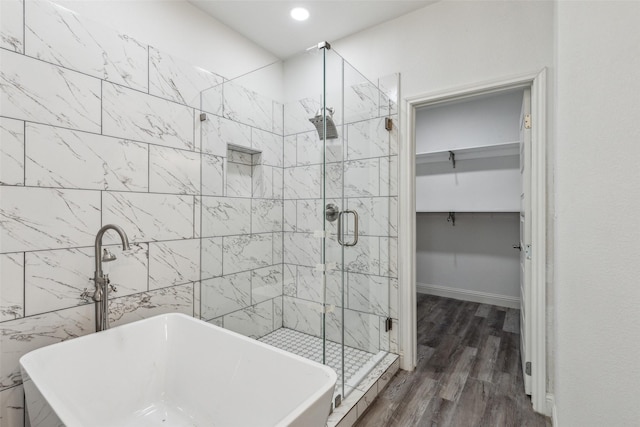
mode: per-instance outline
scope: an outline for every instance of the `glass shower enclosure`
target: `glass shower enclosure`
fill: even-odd
[[[199,143],[209,159],[201,164],[202,196],[196,201],[200,209],[199,228],[201,243],[200,318],[330,366],[337,372],[336,404],[350,393],[388,351],[397,352],[395,341],[398,332],[389,330],[394,325],[397,285],[397,189],[397,75],[372,83],[324,42],[302,54],[224,82],[201,93]]]

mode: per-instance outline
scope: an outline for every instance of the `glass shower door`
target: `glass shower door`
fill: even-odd
[[[388,330],[390,283],[387,263],[390,228],[389,167],[389,148],[390,134],[385,128],[387,109],[381,108],[384,98],[377,86],[368,80],[333,50],[324,49],[323,131],[324,157],[323,191],[324,213],[324,304],[323,323],[326,358],[331,359],[337,352],[339,359],[339,394],[345,397],[353,390],[389,349],[389,335]],[[336,132],[331,134],[331,125],[335,125]]]

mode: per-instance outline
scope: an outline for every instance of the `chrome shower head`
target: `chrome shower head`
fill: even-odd
[[[336,126],[333,120],[334,109],[330,107],[325,108],[325,113],[323,116],[323,109],[319,109],[315,116],[309,120],[316,128],[320,139],[325,139],[325,126],[326,128],[326,139],[338,139],[338,134]],[[326,126],[325,124],[325,120],[322,119],[326,116]]]

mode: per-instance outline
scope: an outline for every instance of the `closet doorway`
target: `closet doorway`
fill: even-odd
[[[417,289],[426,293],[466,300],[520,308],[520,346],[525,392],[531,395],[535,411],[547,413],[546,394],[545,303],[545,181],[546,169],[544,107],[545,71],[529,76],[436,94],[414,97],[405,101],[407,117],[405,128],[408,144],[400,156],[400,170],[410,172],[401,176],[400,211],[400,253],[402,328],[401,341],[404,351],[403,369],[415,367],[416,341],[415,301]],[[456,236],[458,246],[465,245],[464,239],[475,239],[468,231],[474,222],[485,229],[477,232],[475,237],[488,236],[486,244],[500,248],[504,255],[493,258],[504,260],[505,266],[493,269],[484,265],[474,273],[472,257],[466,260],[464,252],[447,254],[447,250],[419,251],[416,260],[416,247],[425,249],[420,234],[432,235],[430,241],[452,246],[445,236]],[[467,289],[456,280],[466,275],[485,280],[486,289]],[[424,138],[425,130],[419,126],[429,126],[431,134],[427,144]],[[501,128],[500,119],[511,122],[507,127]],[[506,243],[510,251],[519,251],[509,255],[504,253]],[[482,112],[503,117],[484,117]],[[476,113],[464,118],[465,114],[475,109]]]

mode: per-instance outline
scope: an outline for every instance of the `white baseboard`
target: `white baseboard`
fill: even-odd
[[[416,289],[418,293],[422,293],[473,302],[488,304],[504,307],[520,309],[520,299],[516,297],[507,296],[477,291],[454,288],[437,285],[432,285],[420,283],[416,283]]]

